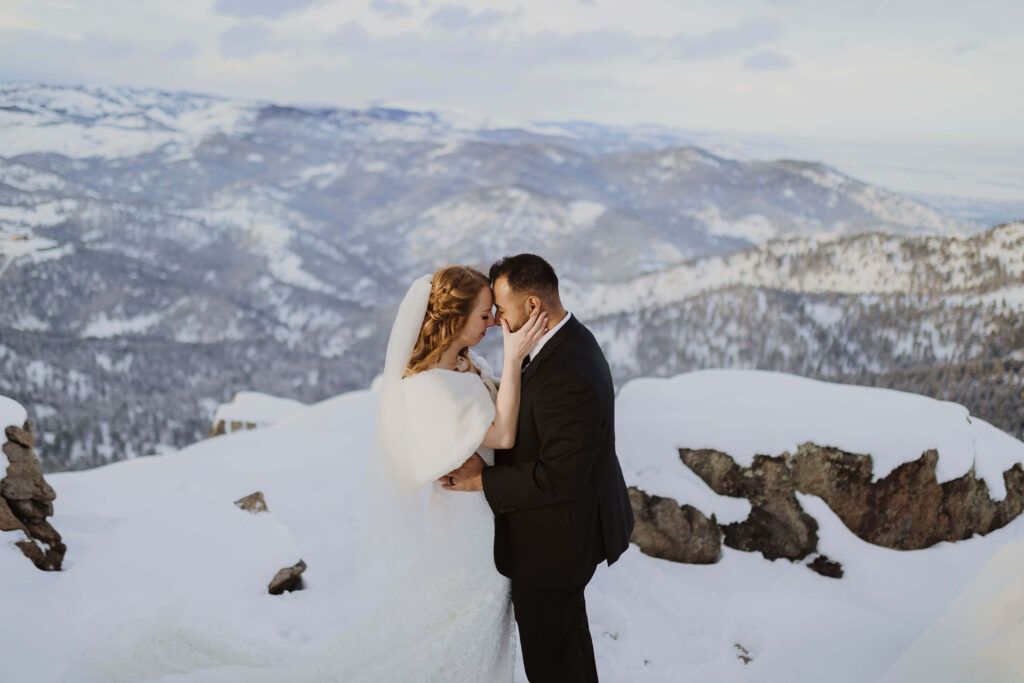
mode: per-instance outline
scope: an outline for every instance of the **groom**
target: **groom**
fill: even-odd
[[[615,450],[613,384],[606,359],[591,332],[562,307],[555,270],[542,258],[531,253],[499,259],[489,270],[498,323],[503,317],[514,332],[538,309],[548,312],[548,331],[524,362],[516,443],[511,449],[495,451],[495,466],[484,467],[481,458],[474,457],[452,474],[454,484],[445,487],[464,491],[481,490],[495,514],[495,561],[498,571],[511,578],[511,595],[519,631],[526,673],[531,683],[598,680],[583,591],[601,561],[611,564],[626,550],[634,521],[628,495]]]

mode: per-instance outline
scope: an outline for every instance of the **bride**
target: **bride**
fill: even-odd
[[[521,363],[546,330],[547,314],[535,314],[514,334],[503,320],[504,364],[499,385],[483,359],[470,351],[494,324],[493,299],[487,276],[470,267],[449,266],[415,280],[401,303],[390,335],[380,387],[377,449],[371,480],[373,486],[360,562],[364,575],[359,590],[381,596],[370,613],[324,651],[294,666],[265,669],[244,668],[245,681],[450,681],[512,683],[515,658],[515,632],[508,579],[497,572],[493,559],[494,520],[483,494],[447,491],[437,481],[470,459],[479,457],[493,465],[493,449],[513,446],[518,416]],[[236,680],[242,666],[202,670],[196,680]]]
[[[447,266],[414,282],[401,304],[390,337],[382,379],[378,426],[378,453],[383,475],[377,502],[386,504],[378,534],[390,542],[382,554],[390,560],[412,564],[412,571],[397,573],[402,614],[376,620],[374,628],[381,641],[389,643],[387,660],[347,667],[343,680],[513,681],[514,631],[508,579],[497,572],[493,560],[494,516],[481,491],[469,495],[444,490],[437,481],[473,456],[493,466],[493,449],[513,446],[517,426],[521,364],[546,331],[547,314],[539,312],[513,334],[503,320],[504,360],[501,382],[497,387],[485,361],[470,351],[494,324],[493,299],[487,276],[471,267]],[[390,647],[400,640],[399,655]]]

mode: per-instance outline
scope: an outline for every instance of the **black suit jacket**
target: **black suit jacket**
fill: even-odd
[[[495,514],[494,560],[498,571],[514,580],[540,586],[579,588],[587,583],[595,565],[605,559],[610,566],[627,548],[634,521],[629,498],[615,450],[614,419],[614,389],[608,364],[594,336],[573,316],[545,344],[523,373],[516,443],[511,449],[495,451],[495,465],[483,470],[484,495]]]

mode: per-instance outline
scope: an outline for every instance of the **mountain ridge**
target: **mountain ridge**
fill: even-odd
[[[983,357],[991,338],[1014,340],[1018,329],[991,306],[976,315],[939,281],[929,299],[900,298],[894,288],[884,301],[846,297],[838,308],[820,295],[798,291],[800,274],[773,267],[774,279],[740,279],[728,264],[785,258],[809,268],[853,262],[847,246],[878,243],[930,273],[941,272],[944,246],[955,244],[970,253],[957,262],[984,263],[967,226],[928,208],[814,162],[734,160],[692,147],[652,147],[665,136],[644,131],[633,141],[621,129],[576,128],[556,137],[553,127],[473,129],[480,121],[386,108],[308,108],[136,89],[0,86],[0,389],[30,406],[48,448],[41,451],[48,467],[79,467],[186,443],[205,434],[213,408],[244,388],[310,401],[368,385],[380,364],[393,308],[412,279],[452,261],[484,267],[498,256],[525,251],[541,252],[555,265],[577,310],[605,344],[619,383],[638,373],[658,375],[717,364],[814,373],[879,373]],[[734,351],[704,347],[678,319],[685,312],[693,322]],[[658,280],[658,308],[638,319],[638,292]],[[892,318],[885,345],[866,334],[879,310]],[[672,283],[681,275],[720,281],[718,294]],[[941,331],[947,314],[968,341],[950,348]],[[763,327],[733,320],[729,333],[723,315],[730,309]],[[912,329],[922,310],[935,330],[928,334]],[[1014,311],[1019,270],[1012,270],[1007,291]],[[755,344],[766,323],[777,341]],[[835,353],[822,353],[815,338],[830,339]],[[664,335],[651,337],[651,322],[664,325]],[[832,330],[844,314],[853,322]]]

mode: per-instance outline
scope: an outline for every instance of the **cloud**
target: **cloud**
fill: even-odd
[[[401,18],[409,15],[412,11],[410,7],[403,2],[395,0],[375,0],[369,4],[371,9],[389,19]]]
[[[79,45],[83,54],[93,58],[105,60],[118,60],[129,56],[136,51],[136,46],[132,41],[123,39],[111,39],[94,32],[87,32]]]
[[[543,31],[530,37],[526,50],[534,61],[577,60],[590,60],[597,61],[640,53],[646,43],[642,38],[618,30],[608,29],[567,34],[561,34],[548,31]]]
[[[243,18],[255,17],[272,19],[277,18],[305,9],[318,0],[217,0],[214,10],[217,14],[233,16]]]
[[[469,8],[459,5],[445,4],[438,7],[429,17],[430,23],[439,28],[449,30],[459,30],[469,28],[477,28],[502,22],[518,13],[509,12],[491,9],[486,9],[474,14]]]
[[[322,41],[322,46],[328,48],[337,48],[346,52],[352,52],[356,50],[362,50],[373,47],[373,41],[369,34],[359,23],[350,22],[341,26]]]
[[[268,25],[262,22],[246,22],[232,27],[221,34],[219,39],[221,55],[227,58],[247,59],[262,53],[280,51],[283,46],[274,40],[273,34]]]
[[[786,56],[780,53],[771,51],[761,51],[749,55],[744,61],[743,65],[745,69],[755,71],[771,71],[784,70],[793,66],[793,62]]]
[[[441,68],[453,67],[460,68],[506,69],[519,71],[537,67],[546,68],[560,63],[575,62],[603,62],[642,54],[649,40],[617,30],[606,29],[568,34],[545,31],[516,38],[493,39],[470,32],[463,32],[454,37],[449,34],[434,36],[410,31],[388,36],[373,37],[358,23],[350,23],[341,27],[323,41],[323,46],[344,52],[364,62],[375,61],[413,62],[419,65],[429,63]]]
[[[84,62],[116,62],[140,53],[142,46],[128,39],[113,39],[95,32],[87,32],[81,39],[68,39],[36,31],[10,30],[0,29],[0,78],[5,74],[35,73],[42,64],[52,63],[58,67],[58,71],[77,72]]]
[[[183,38],[178,40],[163,53],[166,58],[176,61],[187,61],[195,58],[199,53],[199,48],[193,41]]]
[[[680,59],[689,60],[709,59],[738,53],[763,44],[775,41],[782,34],[778,23],[768,20],[756,19],[742,22],[731,28],[721,29],[700,35],[677,34],[669,40],[669,50],[672,55]]]
[[[37,81],[53,83],[76,84],[86,80],[93,81],[98,80],[89,69],[90,56],[83,54],[82,41],[65,39],[34,31],[0,29],[0,81]]]
[[[971,42],[965,42],[957,44],[950,49],[950,52],[955,55],[959,55],[974,51],[984,47],[984,43],[977,41],[973,41]]]

